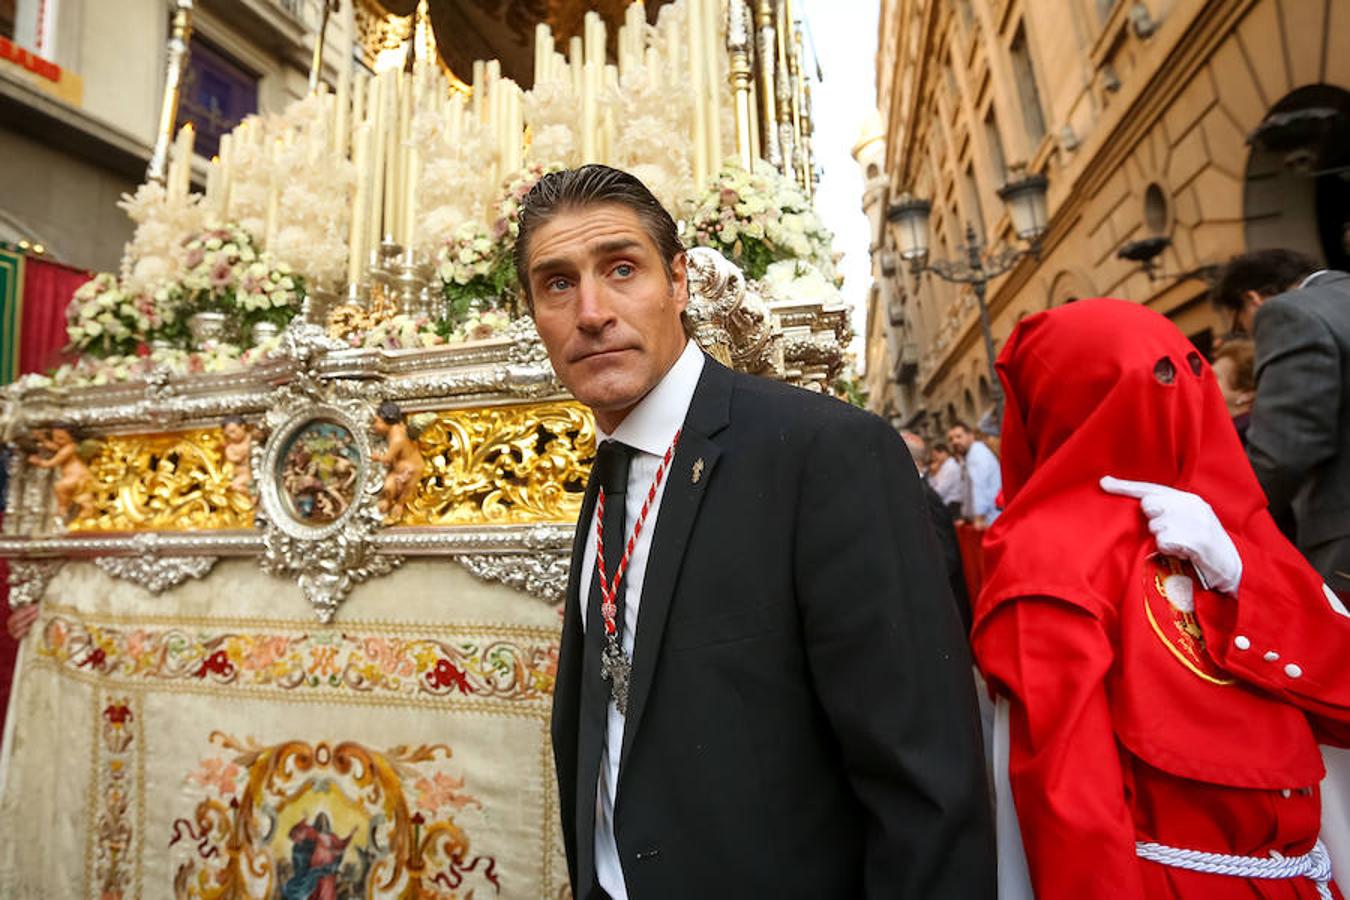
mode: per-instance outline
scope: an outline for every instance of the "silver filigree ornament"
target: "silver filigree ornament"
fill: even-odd
[[[14,559],[9,561],[9,604],[12,609],[40,601],[51,580],[63,564],[64,560],[22,560]]]
[[[113,577],[137,584],[153,594],[159,594],[192,579],[204,578],[219,560],[216,556],[177,556],[161,557],[153,555],[135,557],[98,557],[93,562],[103,571]]]
[[[686,312],[686,318],[699,345],[728,365],[746,372],[781,375],[781,366],[775,366],[775,343],[780,336],[774,318],[758,293],[749,290],[742,271],[715,249],[699,247],[687,251],[690,303]]]
[[[371,459],[370,434],[378,398],[375,385],[347,382],[322,382],[306,377],[276,390],[266,418],[271,431],[254,474],[260,501],[254,522],[263,534],[263,553],[259,566],[270,575],[294,579],[322,622],[331,622],[341,604],[355,585],[395,570],[403,558],[380,553],[377,535],[383,519],[378,507],[385,471]],[[303,520],[292,507],[282,480],[284,460],[293,438],[316,422],[332,423],[348,431],[358,455],[351,501],[330,523],[312,524]]]
[[[562,602],[566,590],[570,565],[570,552],[535,551],[530,553],[464,554],[454,558],[471,573],[482,580],[499,582],[509,587],[526,592],[552,604]]]

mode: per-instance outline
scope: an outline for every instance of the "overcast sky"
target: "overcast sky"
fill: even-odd
[[[868,223],[861,209],[863,178],[850,153],[868,113],[875,108],[875,60],[879,0],[795,0],[794,14],[805,18],[809,31],[806,67],[811,68],[809,40],[813,39],[824,81],[812,88],[815,158],[823,173],[816,197],[817,209],[835,236],[835,248],[845,253],[840,268],[845,277],[843,289],[846,300],[853,305],[855,330],[860,337],[865,328],[865,301],[870,282]],[[859,371],[863,363],[860,338],[854,344]]]

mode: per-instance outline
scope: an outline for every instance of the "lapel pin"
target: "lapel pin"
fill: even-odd
[[[693,464],[691,472],[691,483],[696,484],[701,480],[705,465],[703,458],[699,457]]]

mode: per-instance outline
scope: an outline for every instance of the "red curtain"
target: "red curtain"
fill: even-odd
[[[40,257],[28,256],[24,265],[19,362],[19,374],[46,371],[62,362],[61,349],[67,342],[65,327],[65,310],[75,290],[92,277],[92,273]]]

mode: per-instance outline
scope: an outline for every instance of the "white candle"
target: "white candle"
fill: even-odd
[[[365,247],[369,228],[368,219],[371,184],[370,158],[372,151],[372,125],[360,124],[355,131],[353,152],[356,171],[356,180],[349,234],[349,250],[347,280],[349,285],[359,285],[365,260]]]
[[[403,222],[401,242],[406,249],[407,256],[411,260],[416,258],[416,225],[418,177],[420,172],[420,155],[416,148],[408,144],[404,167],[404,177],[406,188],[402,209]]]
[[[485,64],[481,59],[473,62],[472,71],[471,109],[474,122],[481,124],[484,115],[483,106],[483,98],[485,86]]]
[[[352,90],[351,128],[354,129],[365,122],[365,103],[369,78],[364,72],[359,72],[354,79]]]
[[[272,145],[269,186],[266,208],[264,236],[264,249],[270,252],[274,251],[274,245],[278,224],[279,198],[279,183],[282,177],[281,169],[283,146],[282,141],[277,141]]]
[[[219,188],[220,192],[220,214],[222,221],[229,221],[233,180],[234,158],[233,137],[230,133],[221,136],[219,144],[220,172]]]
[[[710,172],[715,173],[720,170],[722,159],[721,132],[721,60],[725,54],[725,44],[721,37],[722,32],[719,0],[701,0],[704,4],[703,22],[707,37],[704,46],[704,57],[708,95],[708,138],[709,146],[708,157]]]
[[[597,114],[597,97],[600,74],[599,66],[588,59],[583,69],[582,98],[581,148],[583,164],[596,162]]]
[[[572,83],[573,94],[578,99],[582,97],[584,90],[584,58],[583,39],[578,36],[573,36],[569,42],[568,60]]]
[[[340,75],[337,89],[333,122],[332,149],[340,158],[347,157],[347,120],[350,104],[350,75],[348,70],[344,69]]]
[[[368,216],[369,224],[368,238],[365,245],[368,250],[377,252],[381,242],[384,187],[384,175],[388,142],[386,133],[389,128],[389,118],[386,99],[389,77],[386,71],[371,81],[371,118],[375,121],[372,135],[371,198]]]
[[[702,3],[698,0],[690,0],[687,8],[688,18],[687,27],[690,59],[688,73],[690,89],[694,104],[694,175],[696,190],[702,190],[708,174],[707,109],[708,105],[704,82],[704,32],[702,18]]]
[[[535,36],[534,77],[534,84],[539,85],[547,81],[552,52],[552,35],[549,26],[546,22],[541,22],[536,25]]]

